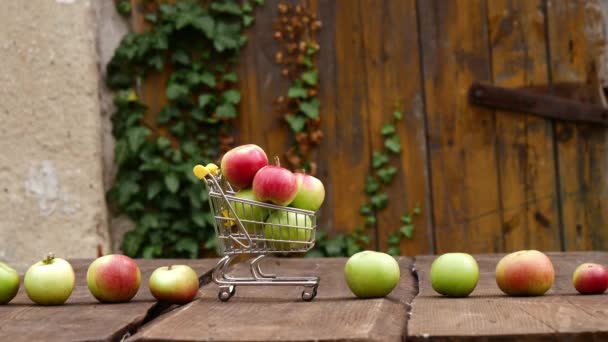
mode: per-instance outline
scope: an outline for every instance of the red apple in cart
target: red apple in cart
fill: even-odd
[[[255,176],[253,182],[253,191],[258,201],[271,202],[278,205],[287,206],[293,201],[297,194],[299,186],[297,178],[290,170],[280,167],[278,157],[276,158],[277,166],[272,165],[266,166],[259,170]]]
[[[294,199],[291,203],[290,206],[301,209],[316,211],[321,207],[325,197],[325,190],[321,181],[315,177],[304,173],[294,173],[299,183],[299,189]]]
[[[101,302],[115,303],[122,302],[127,302],[133,298],[137,292],[140,286],[141,274],[139,268],[134,260],[124,255],[114,254],[103,256],[92,262],[87,271],[87,285],[92,295]]]
[[[505,294],[513,296],[537,296],[542,295],[552,287],[555,274],[553,266],[550,260],[544,253],[534,250],[524,250],[509,254],[502,258],[496,266],[496,281],[498,286]]]
[[[251,186],[254,177],[260,169],[268,165],[268,160],[266,154],[259,146],[253,144],[249,144],[236,147],[227,152],[222,158],[220,167],[223,177],[233,186],[239,189],[247,188]]]
[[[608,288],[608,270],[602,265],[590,263],[584,263],[577,267],[577,268],[573,274],[573,285],[578,292],[582,294],[603,294]]]

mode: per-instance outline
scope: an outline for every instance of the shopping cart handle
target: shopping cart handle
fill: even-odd
[[[209,169],[206,167],[202,165],[198,164],[199,165],[194,166],[193,171],[194,174],[197,178],[202,180],[206,176],[210,173]]]

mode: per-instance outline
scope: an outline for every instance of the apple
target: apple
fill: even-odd
[[[115,303],[120,302],[126,302],[132,299],[138,291],[140,285],[141,275],[139,268],[134,260],[124,255],[114,254],[101,256],[91,263],[87,271],[87,285],[92,295],[101,302]]]
[[[496,281],[498,286],[505,294],[515,296],[535,296],[542,295],[552,287],[554,280],[555,274],[553,266],[549,258],[544,254],[536,250],[523,250],[506,255],[500,260],[496,267]]]
[[[228,151],[222,158],[220,168],[223,176],[230,184],[238,189],[241,189],[250,187],[257,172],[268,164],[268,160],[266,154],[259,146],[253,144],[249,144],[236,147]]]
[[[16,270],[1,262],[0,263],[0,305],[9,303],[16,295],[18,291],[20,283],[20,279],[18,274]]]
[[[164,267],[159,267],[152,273],[149,279],[149,288],[154,297],[158,300],[174,304],[184,304],[192,301],[198,292],[199,286],[199,280],[195,271],[190,267],[186,265],[172,265]]]
[[[313,223],[310,217],[305,215],[281,210],[273,212],[269,217],[264,228],[264,237],[267,239],[282,240],[306,242],[311,242],[312,234],[310,229],[304,229],[313,227]],[[307,244],[295,242],[290,243],[286,242],[269,242],[270,246],[280,249],[298,249],[307,247]],[[297,227],[306,227],[304,228],[294,228]],[[292,227],[286,227],[287,225]]]
[[[269,210],[256,205],[246,203],[231,201],[232,206],[240,220],[247,220],[261,222],[265,222],[269,214]],[[248,200],[257,201],[252,189],[242,189],[236,193],[236,197]],[[251,222],[242,222],[243,225],[250,234],[262,233],[262,224],[259,225]],[[259,227],[259,231],[256,233],[256,227]]]
[[[578,292],[582,294],[603,294],[608,288],[608,269],[601,265],[592,263],[584,263],[577,267],[573,274],[573,285]]]
[[[372,251],[362,251],[351,256],[346,263],[344,270],[345,279],[350,290],[359,298],[370,298],[383,297],[387,295],[395,288],[399,281],[400,277],[400,269],[396,260],[391,256],[385,253]]]
[[[61,305],[70,297],[75,285],[75,275],[72,267],[69,262],[60,258],[55,258],[51,252],[45,259],[29,267],[24,277],[24,287],[29,298],[35,303],[42,305]]]
[[[253,180],[253,191],[257,200],[265,202],[269,201],[275,204],[285,206],[289,205],[294,199],[298,193],[299,187],[298,179],[296,177],[290,170],[280,167],[278,159],[277,157],[276,160],[277,166],[269,165],[264,167],[258,171]]]
[[[479,278],[479,270],[477,262],[471,255],[464,253],[445,253],[434,260],[431,266],[430,275],[431,284],[433,289],[440,294],[451,297],[467,297],[475,288]]]
[[[294,199],[289,206],[302,209],[316,211],[321,207],[325,197],[325,190],[321,181],[315,177],[304,173],[294,173],[299,184],[299,189]]]

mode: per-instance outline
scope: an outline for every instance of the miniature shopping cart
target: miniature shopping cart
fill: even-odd
[[[302,253],[311,249],[315,244],[316,212],[270,204],[238,197],[228,182],[214,170],[197,165],[194,170],[195,175],[200,179],[205,181],[209,194],[209,202],[214,218],[214,225],[219,252],[223,256],[213,270],[213,281],[219,285],[218,298],[222,301],[227,301],[235,294],[236,286],[274,285],[281,286],[305,286],[301,297],[305,302],[315,299],[319,282],[319,277],[283,277],[262,272],[260,261],[270,253]],[[243,277],[230,276],[228,272],[230,264],[240,256],[252,256],[249,263],[251,276]],[[271,214],[274,218],[270,224],[267,220]]]

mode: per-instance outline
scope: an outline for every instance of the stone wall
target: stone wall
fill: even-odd
[[[100,113],[102,107],[107,118],[107,102],[100,103],[100,55],[106,58],[109,49],[102,46],[99,54],[97,48],[98,27],[96,14],[100,3],[113,4],[108,0],[0,0],[0,62],[0,188],[0,259],[22,270],[51,250],[60,258],[95,257],[100,251],[106,254],[110,249],[104,188],[103,140],[109,150],[107,125],[103,125]]]

